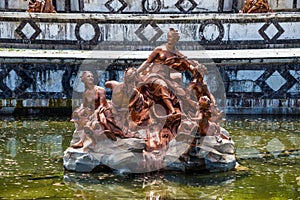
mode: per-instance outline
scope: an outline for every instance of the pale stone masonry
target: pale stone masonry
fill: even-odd
[[[237,10],[241,9],[244,3],[244,0],[172,0],[52,0],[53,4],[58,12],[88,12],[111,13],[190,13],[223,12],[237,12]],[[274,11],[285,10],[294,10],[300,8],[300,0],[268,0],[270,6]],[[26,10],[29,0],[2,0],[0,3],[0,9],[8,11],[13,11],[17,10],[22,11]]]

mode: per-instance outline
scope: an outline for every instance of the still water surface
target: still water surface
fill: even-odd
[[[237,172],[184,174],[180,173],[158,173],[144,174],[132,176],[112,173],[85,174],[64,172],[62,160],[63,151],[68,147],[75,126],[67,118],[53,119],[37,119],[33,118],[17,119],[8,117],[0,120],[0,199],[154,199],[260,199],[300,199],[300,119],[258,118],[259,117],[243,118],[227,117],[227,122],[222,125],[230,132],[236,144],[236,157],[241,165],[250,170]]]

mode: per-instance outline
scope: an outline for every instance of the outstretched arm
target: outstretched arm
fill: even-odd
[[[139,74],[147,69],[150,65],[157,57],[158,55],[159,57],[159,53],[161,49],[157,49],[157,47],[150,55],[145,62],[143,62],[141,66],[137,69],[137,73]]]
[[[137,72],[139,75],[142,71],[143,72],[149,67],[150,63],[147,62],[147,60],[143,62],[137,70]]]
[[[114,80],[110,80],[112,81],[106,81],[105,86],[107,88],[114,90],[115,87],[120,84],[120,83]]]

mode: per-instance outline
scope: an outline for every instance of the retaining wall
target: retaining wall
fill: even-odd
[[[1,50],[0,77],[1,81],[0,86],[0,112],[5,113],[22,112],[27,114],[45,111],[59,109],[71,110],[72,106],[79,106],[81,102],[81,96],[84,88],[79,79],[82,70],[92,70],[98,80],[97,84],[103,86],[106,80],[122,80],[125,68],[139,66],[149,55],[150,51],[141,51],[128,53],[112,51],[97,51],[92,55],[87,51],[59,51],[29,50]],[[189,57],[205,64],[212,73],[207,80],[211,92],[219,99],[218,104],[229,114],[300,114],[300,68],[299,57],[300,49],[279,49],[275,50],[236,50],[186,51],[182,52]],[[107,98],[110,98],[110,91],[107,91]],[[217,55],[209,57],[214,53]]]

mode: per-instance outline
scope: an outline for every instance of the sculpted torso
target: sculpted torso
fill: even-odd
[[[83,106],[86,107],[87,107],[93,110],[97,109],[100,106],[105,106],[107,105],[106,96],[106,91],[102,88],[98,86],[96,86],[92,89],[86,89],[83,95]]]

